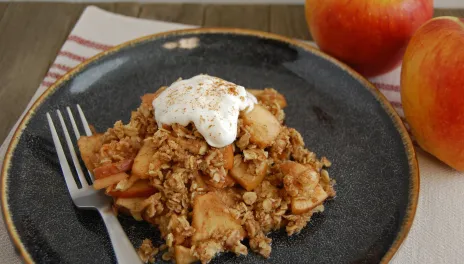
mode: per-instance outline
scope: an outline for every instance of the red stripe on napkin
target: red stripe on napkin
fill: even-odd
[[[53,83],[54,85],[54,82],[44,81],[43,80],[41,84],[46,87],[48,87],[52,85]]]
[[[400,102],[390,101],[390,102],[393,107],[402,108],[402,103]]]
[[[51,68],[54,68],[66,71],[67,72],[71,70],[73,68],[66,65],[55,63],[51,65]]]
[[[100,50],[105,50],[109,49],[113,47],[112,45],[108,45],[100,43],[90,40],[74,35],[70,35],[67,40],[74,42],[83,46],[84,46]]]
[[[64,56],[74,60],[81,61],[81,62],[86,60],[87,58],[83,56],[78,55],[68,51],[61,51],[57,54],[60,56]]]
[[[385,84],[383,83],[372,83],[379,89],[389,91],[393,91],[400,92],[400,86],[396,85]]]
[[[63,75],[59,73],[53,72],[48,72],[46,75],[46,77],[52,77],[57,79],[62,77]]]

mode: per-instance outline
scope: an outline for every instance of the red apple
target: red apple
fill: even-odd
[[[306,0],[305,10],[308,25],[312,35],[321,50],[348,64],[363,75],[369,77],[387,72],[399,65],[408,41],[416,29],[432,17],[433,13],[433,0]]]
[[[464,171],[464,19],[453,17],[440,17],[431,20],[418,29],[412,38],[406,50],[402,66],[401,81],[401,97],[405,115],[417,143],[425,150],[457,170]]]

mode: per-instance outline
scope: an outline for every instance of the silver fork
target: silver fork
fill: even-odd
[[[53,140],[67,187],[74,204],[81,209],[91,209],[98,210],[106,226],[117,260],[118,264],[131,264],[142,263],[132,244],[129,240],[112,210],[110,197],[106,196],[103,191],[98,191],[88,184],[79,162],[61,112],[57,110],[57,114],[62,127],[74,167],[82,187],[79,188],[73,176],[52,119],[48,112],[47,117]],[[77,109],[87,137],[92,135],[92,134],[81,107],[77,104]],[[67,112],[73,128],[76,139],[79,139],[80,134],[72,113],[71,109],[67,107]]]

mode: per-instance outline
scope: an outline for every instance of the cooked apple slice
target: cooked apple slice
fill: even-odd
[[[234,162],[234,155],[232,143],[222,149],[222,151],[224,162],[224,168],[227,170],[232,169]]]
[[[232,230],[237,230],[240,234],[240,239],[243,239],[245,235],[245,231],[240,224],[239,220],[234,218],[227,210],[228,207],[224,204],[215,192],[209,192],[207,194],[196,196],[194,200],[193,208],[192,225],[196,231],[192,238],[192,242],[196,243],[210,238],[214,235],[216,235]]]
[[[212,179],[207,177],[203,176],[204,179],[203,179],[206,184],[217,189],[222,189],[227,187],[231,187],[235,185],[236,183],[236,181],[228,174],[227,174],[224,179],[224,181],[218,182],[213,181]]]
[[[293,214],[302,214],[308,212],[324,202],[328,197],[328,195],[321,186],[321,185],[318,184],[315,188],[312,194],[308,196],[298,197],[293,197],[291,203],[291,209]]]
[[[141,96],[141,98],[142,104],[151,105],[153,101],[156,97],[156,93],[148,93]]]
[[[190,249],[180,245],[176,245],[174,248],[174,256],[176,264],[190,264],[200,260],[194,256],[193,255],[190,251]]]
[[[93,172],[95,179],[99,179],[107,177],[121,172],[125,172],[129,171],[132,167],[133,161],[133,159],[126,159],[121,161],[113,163],[103,165],[94,169]]]
[[[136,197],[134,198],[116,198],[114,204],[121,212],[128,214],[130,214],[130,212],[139,212],[144,209],[142,207],[143,201],[147,198]]]
[[[134,160],[134,163],[132,167],[132,174],[139,177],[140,179],[148,178],[149,166],[152,161],[153,156],[155,153],[155,149],[153,143],[151,139],[146,139],[148,140],[145,140],[142,146]]]
[[[292,175],[297,182],[293,183],[300,187],[302,191],[308,190],[311,191],[316,187],[319,182],[320,176],[312,167],[306,166],[296,162],[290,161],[286,161],[280,165],[280,171],[284,174]]]
[[[113,186],[112,186],[115,191],[124,191],[130,188],[133,184],[139,180],[139,177],[132,174],[128,178],[121,181],[117,184]]]
[[[243,118],[244,124],[248,126],[247,130],[250,134],[250,141],[255,144],[262,148],[270,146],[280,133],[281,127],[279,122],[274,115],[261,105],[256,104],[253,109],[253,110],[247,113],[243,114]]]
[[[105,188],[129,177],[129,175],[123,172],[121,172],[110,176],[94,180],[93,187],[97,190]]]
[[[91,136],[81,136],[78,141],[78,145],[81,156],[88,170],[91,171],[95,168],[93,162],[92,162],[95,158],[95,154],[98,152],[102,145],[102,134],[95,134]]]
[[[232,177],[244,188],[248,191],[251,191],[257,187],[263,180],[267,172],[268,164],[267,162],[262,162],[257,169],[255,174],[250,173],[248,169],[249,164],[243,161],[240,155],[234,156],[234,166],[229,172]]]
[[[247,91],[254,95],[258,100],[265,101],[273,101],[277,103],[281,108],[285,108],[287,105],[286,99],[283,95],[272,89],[262,89],[264,90],[258,89],[247,89]]]
[[[298,175],[308,169],[303,165],[296,162],[291,161],[287,161],[285,162],[280,164],[280,170],[285,174],[289,174],[293,176],[298,176]]]
[[[156,193],[156,189],[151,185],[150,184],[149,180],[137,180],[131,187],[126,190],[122,191],[114,190],[114,189],[107,193],[109,195],[115,197],[129,198],[136,197],[146,197],[150,196],[155,193]]]
[[[160,87],[155,93],[149,93],[145,94],[141,97],[142,103],[143,104],[152,105],[153,100],[157,98],[167,87],[166,86],[162,86],[164,87]]]

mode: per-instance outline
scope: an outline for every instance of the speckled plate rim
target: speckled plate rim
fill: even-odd
[[[323,58],[334,64],[364,85],[373,95],[390,117],[401,136],[408,160],[410,171],[410,195],[406,214],[398,234],[391,246],[382,259],[381,263],[388,263],[397,251],[409,232],[413,222],[418,202],[420,181],[418,164],[413,144],[405,127],[397,113],[382,93],[371,83],[358,73],[345,64],[302,41],[296,40],[270,33],[252,30],[231,28],[197,28],[191,29],[169,31],[155,34],[142,37],[123,43],[96,55],[83,62],[74,68],[59,79],[52,85],[34,102],[21,121],[14,134],[6,152],[1,173],[1,200],[3,216],[9,235],[20,255],[25,263],[35,263],[21,240],[13,223],[12,217],[9,209],[7,195],[7,186],[8,172],[12,161],[12,157],[23,131],[36,110],[46,98],[52,94],[65,82],[80,72],[91,63],[101,58],[114,53],[125,47],[129,47],[145,41],[162,38],[170,36],[190,34],[234,34],[250,36],[278,41],[302,48],[306,51]]]

